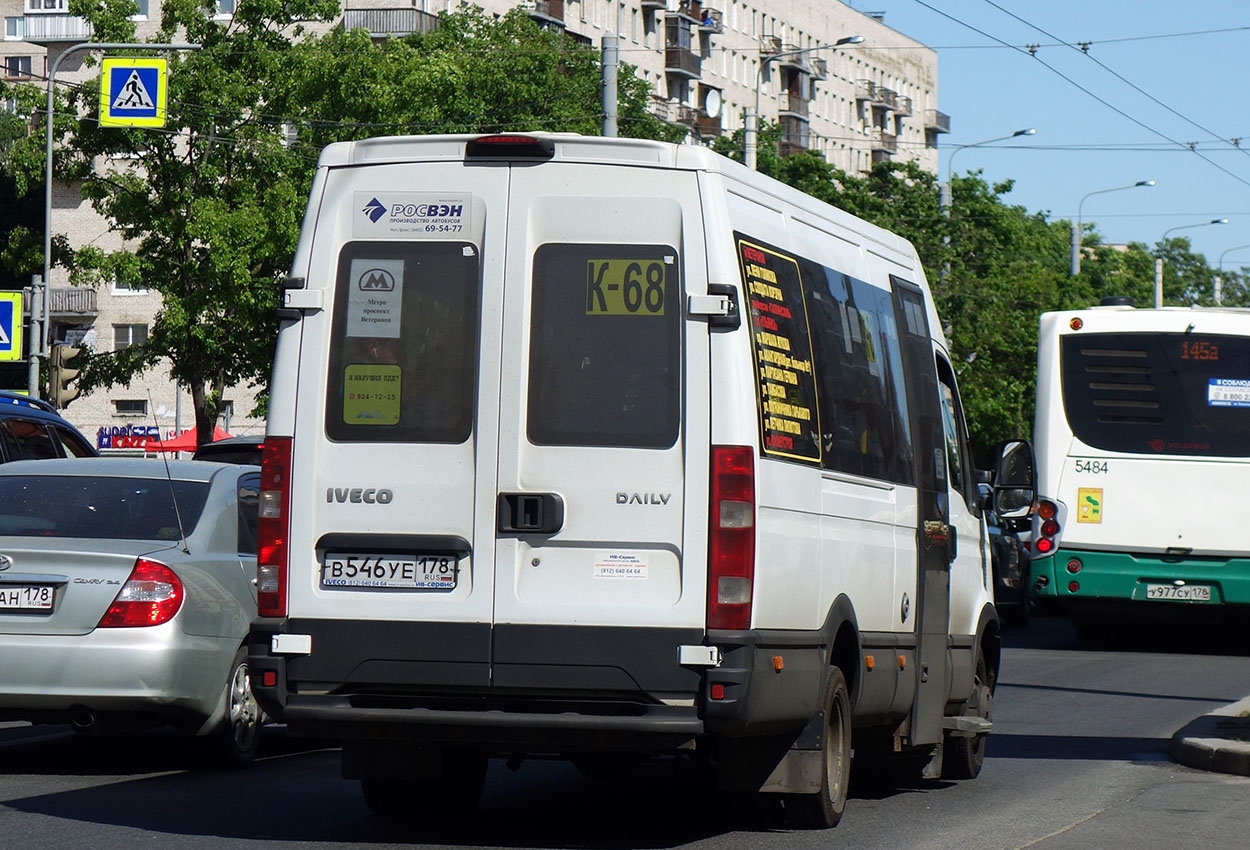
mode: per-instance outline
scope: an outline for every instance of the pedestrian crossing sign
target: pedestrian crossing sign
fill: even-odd
[[[0,361],[14,361],[22,359],[22,300],[23,296],[22,292],[6,291],[0,293]]]
[[[103,60],[100,96],[99,122],[101,126],[161,127],[166,123],[167,73],[167,60],[147,58],[112,58]]]

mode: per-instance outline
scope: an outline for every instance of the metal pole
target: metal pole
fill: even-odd
[[[1154,305],[1156,309],[1162,307],[1163,293],[1163,260],[1161,256],[1155,259],[1155,292]]]
[[[1070,276],[1076,277],[1080,272],[1080,257],[1081,227],[1078,222],[1073,222],[1071,226],[1070,249]]]
[[[604,115],[602,125],[602,134],[605,138],[618,136],[617,113],[619,50],[619,40],[617,35],[603,35],[601,42],[602,56],[602,103]]]
[[[744,164],[749,168],[755,171],[757,163],[757,127],[758,117],[755,109],[747,106],[744,110]]]
[[[28,393],[31,398],[40,398],[39,389],[39,362],[40,352],[36,349],[37,342],[41,336],[40,322],[39,317],[44,314],[43,304],[44,292],[41,275],[32,275],[31,294],[29,300],[29,350]],[[20,321],[20,317],[15,317],[15,321]]]
[[[46,99],[45,196],[45,227],[43,283],[46,292],[51,283],[52,203],[53,160],[54,88],[56,74],[60,64],[70,54],[84,50],[98,51],[124,49],[149,50],[200,50],[202,45],[188,44],[103,43],[88,42],[69,46],[56,57],[48,74]],[[43,334],[40,339],[43,357],[47,355],[47,323],[45,319]],[[45,316],[49,298],[44,298]]]

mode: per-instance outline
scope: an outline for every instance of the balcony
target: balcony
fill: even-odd
[[[64,42],[85,42],[91,40],[93,33],[92,25],[83,18],[66,14],[28,14],[24,16],[25,26],[25,41],[34,43],[45,44]]]
[[[723,12],[717,9],[709,8],[705,6],[699,24],[699,29],[705,33],[710,34],[720,34],[723,30]]]
[[[696,24],[701,24],[703,17],[701,0],[680,0],[676,14],[689,20]]]
[[[527,0],[523,5],[529,12],[529,16],[542,26],[553,25],[563,28],[565,24],[564,11],[564,0]]]
[[[784,68],[791,68],[804,73],[811,73],[809,53],[801,52],[801,48],[794,44],[782,44],[777,64]]]
[[[643,11],[661,11],[666,10],[667,6],[666,0],[641,0],[640,6]]]
[[[762,56],[774,56],[782,52],[782,43],[780,37],[774,36],[766,36],[761,39],[760,52]]]
[[[783,135],[779,140],[778,151],[781,157],[788,157],[810,149],[808,144],[810,137],[806,136],[790,135]]]
[[[950,133],[950,116],[936,109],[927,109],[924,111],[925,119],[925,130],[930,133]]]
[[[820,58],[813,58],[811,61],[811,73],[814,78],[820,80],[825,80],[828,76],[828,69],[827,60]]]
[[[365,29],[371,38],[399,37],[415,33],[428,33],[438,26],[439,20],[437,16],[410,7],[402,8],[360,9],[347,9],[343,10],[342,25],[343,29],[349,31],[357,29]]]
[[[874,132],[870,142],[870,147],[874,154],[878,152],[886,154],[892,154],[897,153],[898,145],[898,136],[880,130]]]
[[[95,316],[97,312],[97,293],[94,288],[86,287],[50,287],[48,294],[49,298],[48,309],[50,317],[77,317]]]
[[[861,80],[857,88],[856,99],[865,102],[874,107],[889,109],[895,109],[897,96],[894,91],[878,85],[871,81]]]
[[[720,137],[723,133],[723,128],[721,118],[719,115],[715,117],[708,116],[704,110],[698,110],[695,128],[701,138]]]
[[[793,93],[789,93],[784,95],[779,105],[779,113],[782,115],[787,115],[807,120],[809,116],[810,104],[808,99]]]
[[[913,113],[913,104],[911,98],[903,95],[896,95],[894,111],[897,117],[910,117]]]
[[[688,48],[670,45],[665,48],[665,73],[692,78],[698,78],[701,73],[701,58]]]

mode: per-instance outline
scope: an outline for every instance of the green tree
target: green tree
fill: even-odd
[[[479,132],[500,129],[599,132],[601,119],[598,53],[558,32],[540,30],[521,9],[496,20],[477,9],[442,16],[435,31],[376,44],[363,32],[334,28],[319,37],[301,29],[308,22],[330,22],[339,15],[336,0],[250,0],[239,5],[231,21],[215,20],[202,0],[166,0],[154,42],[185,40],[200,46],[199,51],[170,54],[168,122],[163,130],[99,127],[94,116],[99,81],[68,92],[57,109],[55,174],[73,182],[126,241],[122,251],[81,248],[66,260],[74,284],[128,283],[159,292],[163,303],[147,340],[116,352],[90,351],[80,384],[85,388],[128,382],[168,358],[173,379],[191,390],[200,440],[207,440],[219,415],[224,388],[241,382],[263,383],[271,368],[278,283],[290,264],[318,151],[326,142],[400,133]],[[624,66],[619,94],[621,135],[671,139],[676,131],[647,114],[648,85]],[[98,39],[134,42],[134,0],[71,0],[70,12],[90,20]],[[41,184],[42,150],[34,135],[14,141],[9,161],[28,189]],[[15,263],[29,263],[17,242],[29,246],[35,227],[8,238]]]

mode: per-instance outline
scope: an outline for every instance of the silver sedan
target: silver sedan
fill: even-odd
[[[79,731],[129,730],[166,723],[188,734],[203,737],[225,764],[243,764],[255,757],[262,717],[250,690],[245,642],[256,605],[254,585],[259,468],[241,465],[129,458],[20,461],[0,466],[0,659],[0,720],[70,723]]]

